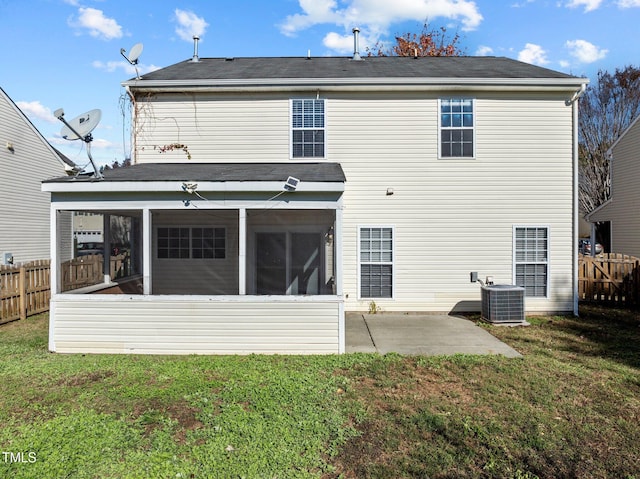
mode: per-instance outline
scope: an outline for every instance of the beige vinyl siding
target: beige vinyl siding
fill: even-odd
[[[385,225],[394,227],[394,299],[374,299],[383,310],[449,311],[453,309],[478,309],[479,285],[469,283],[469,272],[478,271],[481,279],[491,274],[498,283],[513,284],[513,225],[542,225],[550,228],[550,298],[527,300],[527,310],[572,310],[572,163],[571,110],[560,97],[550,101],[476,97],[476,159],[437,159],[438,130],[437,121],[437,98],[333,100],[327,128],[331,135],[328,158],[342,164],[347,178],[344,202],[344,263],[347,309],[367,310],[370,300],[358,301],[357,231],[360,226]],[[393,188],[393,195],[386,194],[388,188]]]
[[[137,102],[138,112],[136,150],[136,161],[140,163],[151,162],[175,162],[190,161],[182,149],[160,153],[160,148],[165,145],[178,143],[186,146],[193,162],[234,162],[238,161],[257,162],[288,160],[290,152],[290,119],[289,96],[266,96],[255,97],[251,95],[199,95],[195,97],[186,94],[169,96],[158,102]]]
[[[343,93],[319,91],[320,98],[326,98],[326,161],[341,163],[346,175],[343,224],[344,265],[343,272],[347,310],[368,310],[369,300],[358,301],[357,231],[360,226],[383,225],[394,228],[394,298],[375,301],[385,311],[449,311],[453,309],[479,310],[480,286],[469,282],[469,272],[478,271],[480,279],[491,274],[497,283],[511,284],[515,281],[513,269],[513,226],[543,226],[549,228],[550,273],[549,298],[527,300],[528,311],[572,311],[573,209],[572,186],[573,175],[572,107],[565,104],[567,93],[526,94],[466,91],[442,97],[466,97],[475,99],[475,159],[438,159],[438,95],[427,93]],[[153,127],[143,131],[137,147],[138,161],[187,161],[184,152],[158,153],[152,146],[176,140],[187,145],[193,161],[245,162],[288,161],[290,136],[289,99],[305,95],[282,96],[265,94],[258,96],[204,95],[197,98],[174,96],[152,105],[153,116],[143,122]]]
[[[53,299],[52,305],[53,348],[59,353],[130,353],[153,354],[247,354],[251,353],[308,354],[330,354],[339,352],[339,328],[340,304],[337,300],[289,301],[252,298],[229,297],[227,301],[208,297],[111,297],[85,296],[76,298]]]
[[[238,211],[209,210],[204,213],[191,211],[171,212],[153,212],[154,241],[152,253],[153,294],[205,294],[209,295],[238,293]],[[162,226],[187,227],[221,227],[226,229],[226,253],[224,259],[157,259],[157,228]]]
[[[640,121],[636,121],[624,134],[612,149],[611,172],[611,200],[606,206],[591,216],[591,221],[611,221],[611,232],[612,252],[640,257]]]
[[[0,263],[6,251],[13,253],[15,263],[50,258],[50,195],[41,191],[41,181],[52,177],[64,175],[64,168],[57,155],[11,101],[0,90],[0,197],[2,201],[0,212]],[[14,151],[6,149],[6,142],[12,143]]]

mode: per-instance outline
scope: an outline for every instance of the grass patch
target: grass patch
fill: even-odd
[[[640,478],[640,321],[638,315],[627,311],[584,307],[580,318],[558,317],[530,318],[530,328],[484,327],[522,353],[524,358],[511,359],[495,356],[404,357],[399,355],[285,356],[202,356],[58,355],[47,353],[47,315],[0,326],[0,425],[0,477],[135,478],[386,478],[390,477],[469,478],[603,477]]]

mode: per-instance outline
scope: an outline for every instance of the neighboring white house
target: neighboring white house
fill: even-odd
[[[610,199],[586,217],[591,223],[606,221],[610,222],[610,232],[611,252],[640,257],[640,117],[637,117],[616,141],[607,152],[610,160],[611,173],[611,192]]]
[[[71,162],[50,145],[3,89],[0,87],[0,201],[0,264],[15,264],[35,260],[50,258],[50,195],[41,190],[41,183],[44,179],[65,174],[66,169],[71,169]]]
[[[89,290],[62,292],[60,278],[54,279],[50,335],[50,350],[162,353],[331,353],[344,351],[344,311],[479,311],[480,285],[470,282],[470,272],[493,277],[496,283],[524,285],[528,313],[577,311],[577,144],[577,96],[587,80],[509,59],[493,57],[357,58],[209,58],[182,62],[123,83],[134,104],[133,166],[105,172],[104,180],[53,179],[42,185],[51,195],[53,211],[92,211],[131,217],[138,268],[136,280],[142,294],[109,279],[91,289],[120,294],[86,294]],[[69,253],[58,247],[53,275],[59,275]],[[52,247],[61,244],[54,234]]]

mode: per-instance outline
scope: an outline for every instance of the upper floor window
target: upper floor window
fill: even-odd
[[[440,158],[472,158],[475,156],[474,149],[474,101],[471,99],[442,99],[439,101],[440,119]]]
[[[293,99],[291,104],[292,146],[292,158],[325,158],[325,105],[324,100],[318,99]]]

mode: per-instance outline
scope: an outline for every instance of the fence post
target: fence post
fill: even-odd
[[[26,269],[24,265],[21,264],[19,274],[19,306],[20,310],[19,312],[21,320],[26,319],[27,315],[27,302],[26,279]]]

